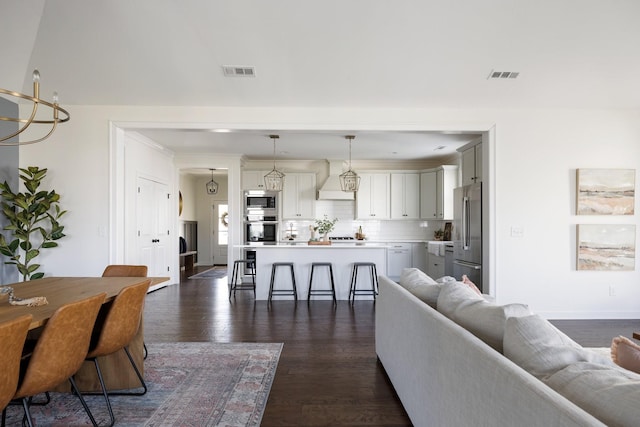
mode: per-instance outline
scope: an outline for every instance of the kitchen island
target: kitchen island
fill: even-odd
[[[256,300],[267,300],[271,275],[271,267],[274,262],[293,262],[296,281],[298,299],[307,299],[311,262],[332,262],[337,300],[348,300],[352,266],[354,262],[375,262],[378,275],[386,275],[386,253],[387,245],[371,243],[337,243],[330,245],[310,245],[306,243],[284,243],[273,245],[262,245],[258,246],[246,245],[241,246],[256,251]],[[314,269],[313,289],[330,289],[329,269],[324,267]],[[291,277],[289,268],[279,268],[276,275],[275,289],[291,289]],[[370,289],[370,277],[368,269],[360,268],[358,275],[358,289]],[[331,296],[314,295],[311,300],[322,299],[331,299]],[[357,296],[357,300],[374,299],[368,295]],[[285,299],[293,299],[290,297],[274,296],[274,300]]]

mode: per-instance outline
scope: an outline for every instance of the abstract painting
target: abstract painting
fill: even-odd
[[[635,225],[613,224],[600,225],[596,224],[578,224],[578,231],[577,270],[635,271],[635,244],[636,230]]]
[[[577,169],[577,215],[634,215],[635,169]]]

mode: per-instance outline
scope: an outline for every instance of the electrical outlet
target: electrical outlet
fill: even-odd
[[[616,296],[616,289],[614,285],[609,285],[609,296]]]

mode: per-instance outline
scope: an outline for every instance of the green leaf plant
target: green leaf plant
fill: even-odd
[[[0,233],[0,253],[11,260],[4,263],[16,266],[24,281],[39,279],[45,275],[41,272],[35,272],[41,267],[35,261],[42,249],[58,247],[57,241],[66,235],[63,232],[64,226],[60,225],[59,220],[67,211],[61,210],[59,203],[60,195],[53,190],[49,191],[38,190],[42,181],[46,177],[47,170],[32,166],[25,169],[20,168],[20,179],[24,182],[25,192],[14,193],[6,181],[0,185],[0,192],[2,212],[10,223],[3,228],[12,235],[9,241]]]

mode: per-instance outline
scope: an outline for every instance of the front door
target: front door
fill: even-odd
[[[229,221],[228,206],[227,201],[218,201],[213,204],[212,215],[213,234],[212,239],[212,243],[213,265],[227,265],[228,227]]]

